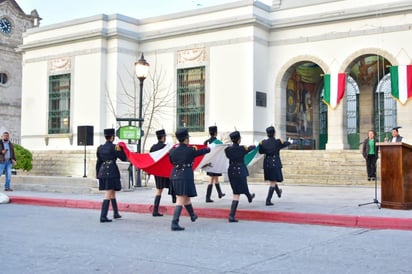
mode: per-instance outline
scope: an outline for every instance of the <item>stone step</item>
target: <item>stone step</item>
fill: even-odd
[[[311,151],[281,150],[281,156],[283,168],[282,171],[285,179],[285,183],[307,185],[316,184],[351,185],[370,185],[374,183],[367,180],[365,161],[358,150],[328,151]],[[248,179],[249,182],[264,182],[263,167],[263,156],[260,159],[255,162],[253,166],[249,167],[250,175]],[[380,177],[380,162],[378,159],[378,177]]]
[[[75,193],[93,193],[98,192],[95,177],[96,152],[89,148],[86,152],[86,174],[87,178],[83,178],[84,174],[84,151],[80,150],[72,151],[33,151],[33,169],[29,172],[17,171],[17,175],[13,177],[12,183],[15,190],[45,191]],[[374,183],[366,180],[366,172],[365,161],[358,150],[328,151],[321,150],[311,151],[287,150],[281,150],[281,157],[283,165],[284,184],[313,185],[325,184],[338,185],[371,185]],[[263,183],[263,157],[261,157],[248,167],[250,175],[247,181],[257,183]],[[117,161],[122,175],[122,183],[125,190],[128,186],[128,163]],[[196,182],[205,182],[210,179],[205,173],[196,171],[195,176]],[[228,181],[225,173],[221,181]],[[380,163],[378,159],[378,173],[380,170]]]
[[[37,191],[52,192],[65,193],[82,194],[95,193],[99,192],[97,183],[96,179],[91,178],[73,177],[47,176],[34,176],[20,175],[16,175],[12,177],[12,187],[14,190],[27,191]],[[2,183],[4,182],[4,179],[1,179]]]

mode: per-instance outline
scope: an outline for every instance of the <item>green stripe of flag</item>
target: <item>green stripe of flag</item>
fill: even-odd
[[[331,75],[329,74],[325,74],[324,77],[324,91],[323,100],[326,104],[330,105],[331,103]]]
[[[398,66],[392,66],[390,67],[391,83],[391,92],[392,96],[398,99],[399,99],[399,83],[398,78],[399,80],[399,75]]]
[[[258,144],[255,149],[251,151],[247,154],[246,154],[244,158],[244,162],[246,166],[253,160],[258,152],[260,144],[259,146]]]

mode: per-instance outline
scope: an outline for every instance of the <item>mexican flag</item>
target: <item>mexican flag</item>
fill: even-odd
[[[149,153],[137,153],[130,151],[124,142],[119,142],[119,144],[123,149],[130,162],[136,167],[152,175],[164,177],[169,177],[173,167],[169,159],[169,151],[174,145],[168,144],[163,149]],[[194,169],[200,169],[206,172],[221,173],[226,173],[229,165],[229,161],[225,154],[224,149],[230,145],[227,144],[211,144],[210,147],[211,151],[204,155],[196,157],[192,167]],[[248,165],[257,157],[258,147],[255,149],[245,156],[245,164]],[[195,146],[199,149],[206,147],[206,145],[188,145],[191,146]]]
[[[174,145],[168,144],[162,149],[154,152],[146,153],[138,153],[130,151],[127,146],[124,142],[119,142],[119,144],[123,149],[129,161],[136,167],[152,175],[164,177],[169,177],[172,170],[173,166],[170,162],[169,157],[169,151]],[[204,155],[196,157],[192,166],[193,170],[197,168],[204,156]],[[205,145],[188,145],[191,146],[196,146],[199,150],[208,146]]]
[[[399,100],[404,105],[408,99],[412,97],[412,65],[407,65],[405,66],[390,66],[391,86],[392,90],[391,91],[392,96]]]
[[[203,171],[215,173],[227,173],[229,165],[229,161],[226,155],[224,149],[231,145],[227,144],[214,144],[210,144],[211,152],[207,154],[205,154],[198,166],[198,168],[203,170]],[[246,154],[244,158],[244,162],[246,166],[253,163],[259,158],[258,151],[259,147],[258,145],[255,149]]]
[[[223,144],[220,140],[219,142],[213,143],[209,145],[210,149],[211,149],[210,153],[204,155],[198,167],[204,171],[208,172],[217,173],[226,173],[229,165],[229,162],[225,154],[224,149],[229,146],[226,144]]]
[[[339,73],[335,74],[325,74],[324,77],[324,89],[323,102],[329,106],[333,109],[338,105],[343,97],[346,86],[346,74],[344,73]]]

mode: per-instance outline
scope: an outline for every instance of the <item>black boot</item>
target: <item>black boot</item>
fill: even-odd
[[[231,206],[231,208],[228,221],[231,222],[239,222],[237,221],[239,220],[235,219],[235,216],[238,204],[238,201],[233,200]]]
[[[274,187],[278,197],[281,198],[282,193],[282,189],[279,188],[277,184],[276,183],[275,187]]]
[[[123,217],[119,214],[119,213],[116,199],[114,198],[115,199],[111,199],[112,206],[114,213],[113,217],[116,219]]]
[[[159,211],[159,206],[161,198],[161,196],[160,195],[156,195],[155,197],[153,211],[152,216],[156,217],[159,216],[163,216],[163,214],[160,214]]]
[[[184,230],[184,227],[179,226],[179,218],[182,210],[182,206],[179,205],[175,207],[174,213],[171,226],[171,230],[174,231],[179,231]]]
[[[217,190],[219,199],[220,199],[225,196],[225,193],[222,193],[222,191],[220,187],[220,184],[219,183],[215,183],[215,186]]]
[[[209,184],[207,188],[206,199],[206,203],[209,203],[214,202],[211,198],[210,199],[212,191],[213,185],[214,184]]]
[[[185,207],[190,216],[192,222],[195,222],[198,217],[194,212],[192,205],[193,204],[189,204],[185,205]]]
[[[270,206],[274,205],[271,201],[273,194],[275,190],[275,187],[271,187],[273,186],[269,187],[269,188],[266,200],[266,206]]]
[[[255,197],[255,193],[252,194],[248,193],[246,195],[249,203],[251,203]]]
[[[105,200],[107,199],[103,200],[101,211],[100,221],[101,223],[108,222],[112,222],[112,220],[107,218],[107,214],[109,209],[110,200]]]
[[[173,186],[171,182],[170,182],[168,194],[172,196],[172,203],[176,203],[176,195],[173,189]]]

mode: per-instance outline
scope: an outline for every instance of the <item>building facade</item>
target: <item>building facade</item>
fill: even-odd
[[[352,0],[332,1],[328,0],[274,1],[271,7],[254,0],[244,0],[226,4],[140,20],[120,15],[98,15],[27,30],[17,52],[23,55],[23,73],[21,131],[22,145],[34,150],[64,150],[77,149],[78,126],[91,124],[94,128],[94,144],[101,144],[103,128],[123,126],[116,118],[139,117],[139,83],[134,74],[134,65],[143,51],[145,59],[150,63],[150,73],[144,82],[142,105],[144,117],[143,129],[148,137],[146,148],[154,142],[154,131],[162,127],[170,134],[180,127],[190,128],[192,143],[200,143],[206,138],[208,125],[217,125],[222,139],[226,139],[229,131],[240,130],[244,144],[254,143],[265,137],[265,127],[275,125],[278,137],[295,139],[294,149],[357,149],[370,128],[376,130],[381,139],[388,135],[392,127],[402,126],[401,133],[408,140],[412,133],[412,102],[401,103],[391,96],[389,67],[411,64],[412,47],[412,4],[407,0],[380,0],[363,2]],[[335,109],[323,104],[324,86],[324,74],[346,73],[347,84],[343,99]]]
[[[0,132],[8,131],[13,139],[19,142],[20,136],[22,81],[22,53],[16,51],[17,47],[23,43],[23,33],[28,29],[39,26],[40,18],[35,9],[29,14],[25,14],[16,2],[12,0],[0,0],[0,90]]]

